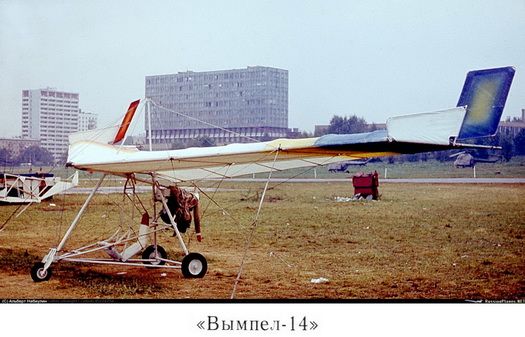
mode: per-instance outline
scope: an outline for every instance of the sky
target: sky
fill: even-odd
[[[112,124],[123,114],[131,101],[144,97],[144,83],[146,75],[169,74],[187,70],[202,71],[244,68],[257,65],[281,68],[289,70],[289,126],[312,132],[315,124],[328,124],[333,115],[358,115],[370,122],[383,123],[390,116],[449,108],[456,105],[466,74],[469,70],[513,65],[516,73],[503,116],[521,116],[521,109],[525,107],[525,0],[506,0],[376,1],[372,0],[340,1],[228,1],[96,1],[0,0],[0,138],[21,135],[21,90],[49,87],[80,94],[80,109],[99,114],[99,126]]]

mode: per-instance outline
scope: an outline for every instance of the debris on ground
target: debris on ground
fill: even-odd
[[[330,281],[326,278],[322,277],[318,278],[315,278],[310,280],[310,282],[316,284],[327,283]]]
[[[351,197],[338,196],[334,197],[335,202],[344,202],[363,201],[377,201],[372,197],[374,196],[370,195],[365,196],[358,193],[358,194],[355,195]]]

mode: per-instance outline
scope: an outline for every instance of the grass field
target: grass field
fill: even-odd
[[[380,186],[381,200],[366,202],[336,202],[335,197],[353,195],[351,184],[328,183],[322,184],[281,184],[269,189],[236,293],[236,299],[451,299],[504,299],[513,300],[525,298],[525,211],[524,207],[525,190],[523,185],[415,185],[385,184]],[[32,206],[20,216],[11,220],[0,234],[0,298],[89,299],[229,299],[237,275],[258,203],[257,198],[263,184],[224,184],[220,187],[239,188],[237,192],[218,192],[214,197],[223,210],[203,199],[203,223],[204,241],[198,244],[191,235],[184,235],[191,251],[198,251],[207,257],[209,265],[208,273],[203,279],[184,279],[178,270],[162,270],[139,268],[81,265],[64,262],[53,265],[53,277],[48,282],[34,283],[29,276],[29,268],[58,243],[85,197],[81,195],[58,196],[52,201]],[[113,233],[118,226],[137,225],[140,214],[124,201],[121,195],[101,195],[96,197],[65,248],[72,249],[94,240],[101,240]],[[170,258],[180,256],[179,247],[171,232],[162,233],[160,244],[166,248]],[[1,206],[0,223],[4,222],[17,206]],[[315,284],[310,281],[322,277],[328,279],[327,283]]]

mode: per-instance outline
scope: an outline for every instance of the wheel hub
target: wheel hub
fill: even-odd
[[[188,266],[189,271],[194,275],[195,275],[199,274],[202,270],[203,266],[201,261],[195,259],[190,262]]]
[[[44,279],[47,275],[47,270],[45,270],[42,268],[43,269],[39,269],[37,272],[38,277],[42,279]]]

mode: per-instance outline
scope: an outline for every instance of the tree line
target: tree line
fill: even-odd
[[[0,166],[5,167],[17,166],[26,163],[30,163],[33,165],[38,165],[42,166],[54,164],[54,159],[52,154],[47,150],[37,145],[33,145],[26,148],[20,152],[17,156],[13,155],[12,151],[6,148],[0,148]]]

